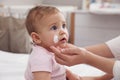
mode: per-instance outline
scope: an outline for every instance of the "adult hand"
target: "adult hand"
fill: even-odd
[[[98,77],[80,77],[80,76],[76,74],[71,72],[71,71],[67,69],[66,72],[66,74],[67,80],[101,80],[96,78]]]
[[[85,77],[80,77],[80,76],[76,74],[71,72],[71,71],[67,69],[66,71],[66,75],[68,80],[111,80],[113,77],[114,76],[110,74],[106,74],[99,76],[88,76],[90,77],[86,76],[87,77],[83,76]]]
[[[68,43],[63,47],[62,48],[58,47],[60,48],[52,46],[50,47],[55,54],[55,58],[57,62],[63,65],[71,66],[74,65],[82,63],[86,62],[85,61],[85,54],[89,52],[88,51],[75,46],[71,44],[68,44]]]
[[[86,77],[81,77],[82,80],[111,80],[113,77],[113,75],[109,74],[103,74],[105,75],[98,76]]]
[[[92,76],[90,77],[91,76],[87,77],[83,76],[85,77],[80,77],[80,76],[76,74],[71,72],[71,71],[67,69],[66,72],[66,76],[68,80],[108,80],[112,79],[110,75],[97,76]]]
[[[80,76],[71,72],[71,71],[67,69],[66,72],[66,74],[67,80],[82,80]]]

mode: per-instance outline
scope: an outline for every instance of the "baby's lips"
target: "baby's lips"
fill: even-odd
[[[62,38],[60,41],[60,42],[65,43],[67,42],[67,39],[66,38]]]

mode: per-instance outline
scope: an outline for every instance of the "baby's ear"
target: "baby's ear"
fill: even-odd
[[[41,40],[39,36],[36,32],[32,32],[31,35],[32,39],[35,44],[40,44],[41,42]]]

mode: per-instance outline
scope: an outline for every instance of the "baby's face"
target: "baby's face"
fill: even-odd
[[[41,42],[40,46],[42,46],[46,48],[48,48],[53,45],[55,46],[59,46],[59,45],[63,44],[63,45],[68,42],[68,37],[69,39],[68,32],[66,26],[66,22],[64,17],[62,13],[55,13],[57,14],[53,14],[45,17],[41,20],[42,22],[40,23],[42,23],[39,28],[40,31],[39,36],[41,40]]]

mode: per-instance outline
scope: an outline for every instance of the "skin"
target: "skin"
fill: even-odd
[[[112,53],[106,44],[97,44],[99,45],[94,45],[85,47],[87,50],[97,55],[98,55],[109,58],[114,58],[114,55],[113,57]]]
[[[68,32],[65,25],[66,25],[65,19],[63,15],[59,12],[58,13],[50,15],[46,15],[46,17],[43,17],[41,21],[40,19],[40,23],[41,25],[37,27],[38,32],[37,30],[37,32],[32,32],[31,34],[32,40],[33,38],[34,43],[45,48],[50,51],[51,51],[49,47],[53,45],[56,46],[63,45],[67,43],[68,41],[68,36],[69,38],[68,33]],[[51,73],[43,71],[35,71],[37,72],[33,72],[33,74],[34,80],[51,80]],[[59,39],[58,43],[54,43],[53,38],[54,40],[54,35],[56,35],[60,38]],[[65,38],[65,40],[60,40],[64,38]]]
[[[83,63],[88,64],[97,68],[107,73],[108,74],[95,78],[97,77],[90,77],[82,78],[82,80],[101,80],[99,79],[105,80],[103,79],[107,80],[108,78],[108,80],[112,78],[113,72],[112,73],[114,62],[116,62],[112,59],[110,59],[115,57],[113,56],[111,51],[110,50],[107,46],[106,44],[100,44],[92,46],[85,47],[85,49],[82,49],[71,44],[65,44],[67,45],[63,47],[65,48],[64,50],[58,49],[53,46],[51,46],[52,51],[55,53],[55,57],[57,58],[55,58],[58,63],[69,66],[73,66],[74,65]]]
[[[67,74],[68,80],[110,80],[114,77],[113,76],[109,74],[101,75],[103,76],[92,77],[88,77],[90,76],[86,77],[80,77],[80,76],[73,73],[69,71],[68,72]]]
[[[58,13],[51,15],[46,15],[46,17],[43,17],[40,21],[40,26],[37,27],[37,31],[38,30],[36,34],[36,32],[32,32],[31,35],[33,40],[36,44],[45,48],[48,50],[50,50],[50,48],[49,48],[51,45],[58,46],[63,44],[67,42],[68,40],[68,36],[69,38],[68,33],[68,32],[66,28],[66,22],[64,16],[63,17],[62,13],[58,12],[60,13]],[[54,39],[54,35],[57,35],[59,38],[59,40],[63,38],[66,38],[66,41],[65,42],[59,41],[59,42],[55,44],[53,40]],[[57,29],[56,30],[52,30],[56,27],[53,26],[57,26]],[[47,21],[47,25],[46,23]],[[61,35],[63,36],[60,36]]]

